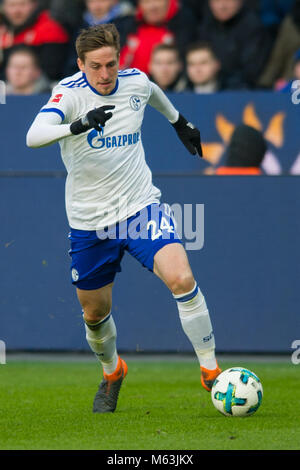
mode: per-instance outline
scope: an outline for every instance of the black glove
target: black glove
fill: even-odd
[[[202,150],[201,143],[200,131],[191,123],[186,120],[180,113],[178,121],[172,124],[179,137],[187,149],[192,155],[196,155],[198,151],[199,158],[203,156]]]
[[[101,107],[100,107],[90,111],[81,119],[72,123],[70,127],[72,134],[77,135],[85,132],[90,129],[94,128],[99,131],[104,126],[106,121],[111,118],[113,114],[110,112],[104,112],[115,108],[115,106],[106,105]]]

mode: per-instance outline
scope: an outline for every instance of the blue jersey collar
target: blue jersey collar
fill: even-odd
[[[117,90],[119,85],[119,81],[117,77],[117,79],[116,84],[113,90],[107,95],[103,95],[96,90],[95,88],[90,85],[86,77],[86,74],[84,73],[82,73],[83,77],[85,80],[90,89],[96,94],[100,96],[109,96],[114,94]]]

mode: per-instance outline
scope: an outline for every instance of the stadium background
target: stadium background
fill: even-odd
[[[254,114],[245,112],[250,104],[266,131],[275,115],[284,114],[281,141],[269,146],[284,171],[282,176],[209,176],[201,174],[207,164],[188,155],[173,135],[174,131],[156,111],[148,108],[143,128],[143,140],[149,165],[154,173],[154,182],[162,191],[162,200],[171,204],[204,204],[205,216],[205,240],[202,250],[188,252],[192,267],[200,285],[207,298],[213,321],[219,351],[270,352],[290,352],[291,345],[299,328],[298,310],[300,295],[298,287],[300,274],[299,232],[300,226],[299,176],[290,176],[289,170],[299,153],[298,131],[300,123],[299,110],[288,98],[270,93],[242,93],[213,96],[174,95],[170,97],[184,114],[190,117],[201,129],[205,144],[222,143],[220,126],[212,126],[220,112],[234,124]],[[58,145],[36,151],[25,147],[25,135],[32,119],[48,96],[33,97],[8,97],[7,104],[0,107],[1,131],[0,196],[1,238],[0,252],[1,262],[1,337],[6,343],[8,350],[88,350],[82,327],[81,310],[70,282],[67,232],[68,228],[64,206],[64,186],[65,172],[60,158]],[[123,261],[123,272],[118,275],[114,291],[113,311],[119,333],[118,344],[121,351],[165,351],[184,352],[192,350],[181,328],[175,305],[166,288],[127,254]]]
[[[207,297],[216,335],[218,350],[226,352],[289,352],[300,326],[298,311],[300,297],[299,202],[298,192],[300,171],[299,106],[292,101],[292,94],[273,91],[271,86],[267,89],[231,90],[208,94],[195,94],[191,91],[167,93],[178,109],[198,126],[202,135],[205,162],[188,155],[163,117],[150,108],[146,112],[143,130],[143,139],[148,163],[153,172],[154,182],[161,188],[164,202],[185,204],[205,204],[205,244],[201,250],[189,252],[190,261],[200,286]],[[1,312],[0,337],[6,344],[8,350],[88,350],[82,327],[81,310],[70,282],[68,248],[68,228],[64,207],[64,185],[65,173],[57,145],[36,151],[25,147],[25,135],[33,119],[50,94],[37,94],[33,96],[7,96],[6,104],[0,104],[0,213],[1,227],[0,238],[1,284],[0,307]],[[123,262],[123,272],[117,278],[114,294],[113,314],[119,330],[118,346],[121,351],[192,351],[181,329],[175,305],[165,287],[152,275],[127,256]],[[262,132],[269,146],[263,162],[261,176],[215,176],[214,169],[224,163],[227,147],[234,128],[243,122]],[[271,2],[262,0],[245,2],[246,6],[260,12],[265,28],[271,32],[274,41],[286,16],[298,0]],[[199,14],[199,23],[205,18],[204,2],[185,0],[182,4]],[[62,2],[54,1],[40,2],[60,19]],[[71,19],[66,10],[62,20]]]

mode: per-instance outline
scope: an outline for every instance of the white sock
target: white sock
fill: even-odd
[[[207,369],[212,370],[216,368],[217,364],[215,356],[215,341],[210,318],[205,299],[198,286],[195,282],[195,287],[189,292],[185,294],[173,295],[177,303],[180,318],[183,329],[193,346],[201,366]]]
[[[118,361],[118,356],[116,348],[116,336],[117,338],[115,322],[110,312],[103,320],[96,324],[89,324],[85,321],[86,339],[91,349],[101,363],[104,371],[107,374],[112,374],[116,369]]]

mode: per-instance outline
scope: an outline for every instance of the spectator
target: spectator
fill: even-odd
[[[38,62],[38,59],[35,53],[31,48],[24,46],[19,46],[12,51],[9,56],[6,68],[6,90],[7,94],[22,95],[29,95],[41,93],[50,93],[50,83],[43,75]]]
[[[78,71],[77,62],[77,53],[74,45],[77,37],[81,29],[83,29],[105,23],[114,23],[118,30],[120,35],[120,42],[121,46],[125,44],[128,31],[128,23],[130,23],[134,10],[131,4],[127,2],[120,2],[117,0],[85,0],[85,4],[86,8],[82,16],[81,22],[74,35],[74,37],[69,46],[68,57],[66,65],[64,69],[64,75],[72,75]]]
[[[230,141],[226,156],[226,161],[224,166],[217,168],[215,174],[220,175],[258,175],[262,174],[261,167],[262,162],[267,149],[266,142],[261,132],[247,125],[241,124],[234,131]]]
[[[196,36],[197,19],[188,8],[179,4],[178,0],[138,0],[138,5],[137,12],[131,23],[130,32],[127,37],[127,42],[121,51],[120,64],[122,68],[136,67],[149,75],[149,65],[152,51],[155,46],[161,43],[168,44],[175,44],[178,48],[182,57],[183,57],[186,46],[195,40]]]
[[[258,78],[266,61],[270,51],[271,44],[269,36],[264,29],[259,18],[252,9],[247,7],[243,0],[209,0],[208,4],[208,8],[199,29],[199,39],[210,42],[217,55],[221,63],[221,77],[224,88],[229,89],[254,88]]]
[[[264,25],[270,32],[272,34],[273,40],[275,40],[281,23],[286,15],[291,9],[295,0],[260,0],[259,11],[260,16]]]
[[[183,3],[188,7],[189,7],[192,12],[197,18],[198,21],[201,21],[203,14],[204,7],[206,2],[206,0],[183,0],[182,4]]]
[[[287,82],[281,82],[281,84],[278,83],[277,87],[277,91],[286,92],[292,92],[292,86],[294,81],[296,80],[300,81],[300,48],[295,55],[294,58],[293,76],[292,80],[291,80]]]
[[[51,4],[49,8],[51,16],[62,25],[67,29],[71,36],[78,30],[82,21],[82,16],[86,8],[84,0],[51,0]]]
[[[129,2],[114,0],[86,0],[86,10],[83,16],[85,23],[90,26],[94,26],[99,24],[108,23],[114,22],[115,19],[129,15],[133,14],[134,10],[132,6]],[[120,35],[122,33],[119,31]]]
[[[38,0],[39,6],[44,9],[49,9],[53,0]]]
[[[294,5],[289,15],[287,15],[280,28],[275,44],[268,62],[259,81],[259,85],[262,87],[271,88],[275,86],[278,80],[283,80],[288,81],[293,79],[294,59],[295,54],[300,47],[300,0],[295,0]]]
[[[150,77],[159,87],[165,91],[182,92],[186,87],[186,81],[182,75],[182,64],[178,50],[174,45],[161,44],[156,46],[152,52],[149,69],[150,73]]]
[[[61,71],[65,58],[66,47],[68,39],[68,35],[61,25],[60,25],[50,17],[48,11],[39,9],[37,0],[3,0],[3,11],[4,15],[0,27],[0,47],[3,51],[3,62],[1,66],[1,73],[3,74],[8,55],[12,47],[16,45],[23,44],[33,47],[38,55],[42,69],[51,80],[55,80],[61,78]]]
[[[201,42],[197,42],[188,47],[186,54],[186,71],[189,83],[189,89],[196,93],[213,93],[219,91],[221,87],[219,77],[219,73],[221,65],[209,43]]]

